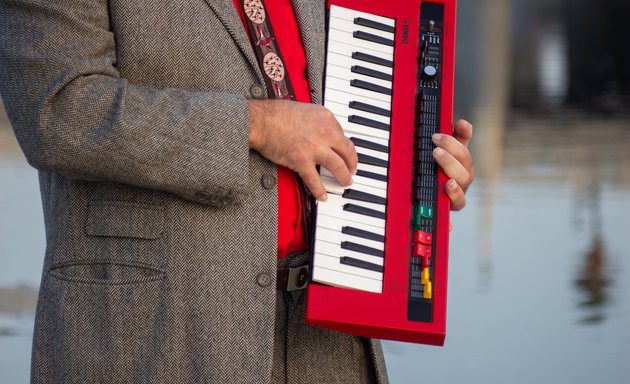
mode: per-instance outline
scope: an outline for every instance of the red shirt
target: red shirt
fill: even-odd
[[[306,58],[296,17],[290,0],[266,0],[265,5],[268,19],[271,23],[274,31],[276,41],[284,62],[285,67],[294,89],[296,101],[310,103],[309,85],[306,75]],[[301,200],[295,173],[284,167],[278,166],[278,258],[283,258],[292,253],[309,248],[303,222]],[[236,9],[239,13],[243,23],[245,23],[240,0],[233,0]]]

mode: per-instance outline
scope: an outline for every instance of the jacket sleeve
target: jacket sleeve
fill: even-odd
[[[131,84],[117,72],[115,39],[110,30],[106,0],[3,0],[0,4],[0,92],[18,140],[30,164],[39,170],[57,173],[67,178],[112,181],[170,192],[190,200],[213,205],[227,205],[244,192],[247,182],[249,147],[249,115],[245,96],[218,92],[196,92],[179,89],[159,89]]]

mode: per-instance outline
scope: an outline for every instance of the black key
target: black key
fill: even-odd
[[[375,78],[384,80],[389,81],[391,82],[393,78],[392,75],[367,68],[360,66],[356,66],[356,65],[351,67],[351,72],[356,73]]]
[[[392,61],[375,56],[367,54],[360,52],[353,52],[352,54],[352,58],[358,60],[380,65],[391,68],[393,68],[393,63]]]
[[[387,168],[388,166],[388,162],[384,160],[367,155],[360,153],[358,153],[358,159],[359,163]]]
[[[363,245],[345,241],[341,243],[341,248],[344,249],[361,253],[378,257],[384,257],[384,252],[380,250],[369,247]]]
[[[388,180],[387,176],[362,170],[357,170],[357,171],[356,175],[359,176],[369,178],[375,180],[386,182],[388,181]]]
[[[386,205],[386,199],[381,197],[369,194],[364,192],[358,191],[351,189],[346,189],[343,194],[342,197],[359,201],[377,204]]]
[[[393,47],[394,45],[394,40],[389,39],[362,31],[354,31],[353,33],[353,37],[355,38],[380,44]]]
[[[371,217],[385,220],[385,213],[375,210],[367,208],[357,205],[348,203],[343,206],[343,210],[347,212],[351,212]]]
[[[378,129],[386,131],[390,131],[390,126],[387,124],[359,116],[355,115],[351,115],[347,118],[349,122],[361,125]]]
[[[392,94],[391,89],[357,79],[353,79],[352,81],[351,79],[351,86],[383,94],[390,95]]]
[[[383,116],[390,117],[392,113],[388,110],[360,102],[355,101],[351,101],[349,104],[349,108],[359,110],[376,114]]]
[[[372,233],[368,231],[346,226],[342,228],[342,233],[352,236],[363,238],[369,240],[376,241],[384,243],[384,236]]]
[[[358,17],[354,19],[354,24],[376,29],[387,32],[394,33],[395,33],[395,27],[394,27],[381,23],[371,20],[359,17]]]
[[[340,257],[340,263],[346,265],[381,273],[383,272],[383,266],[377,264],[371,263],[361,260],[349,257]]]
[[[356,146],[381,152],[384,153],[389,153],[389,148],[386,146],[371,142],[370,141],[354,137],[349,138],[351,139],[355,146]]]

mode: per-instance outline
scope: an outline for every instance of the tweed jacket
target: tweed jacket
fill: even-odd
[[[29,163],[39,170],[47,245],[36,318],[32,362],[32,382],[43,383],[151,382],[268,383],[272,366],[277,240],[277,168],[248,147],[249,115],[245,98],[267,97],[262,75],[232,0],[4,0],[0,2],[0,90],[17,137]],[[307,56],[308,75],[313,102],[321,103],[324,60],[324,1],[293,0]],[[372,356],[381,381],[386,380],[379,343],[372,342]]]

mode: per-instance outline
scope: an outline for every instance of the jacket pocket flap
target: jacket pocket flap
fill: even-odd
[[[85,230],[86,234],[92,236],[115,237],[149,239],[156,239],[160,238],[163,230],[164,222],[164,208],[160,206],[130,202],[114,201],[93,201],[89,204]]]

